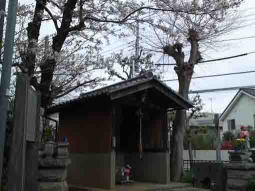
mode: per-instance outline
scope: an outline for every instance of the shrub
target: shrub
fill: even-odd
[[[250,147],[253,148],[255,147],[255,136],[251,136],[250,139]]]
[[[234,139],[235,135],[230,131],[227,131],[223,133],[223,141],[232,141]]]
[[[196,150],[210,150],[215,148],[214,144],[216,135],[213,132],[213,131],[208,130],[208,127],[197,127],[199,128],[190,129],[187,133],[187,130],[184,136],[184,140],[183,145],[184,143],[184,149],[188,149],[188,140],[190,140],[192,145],[192,148]]]
[[[188,183],[193,183],[193,179],[192,172],[190,171],[185,171],[184,174],[181,179],[181,182]]]
[[[254,191],[255,189],[255,178],[253,175],[253,177],[249,179],[247,189],[247,191]]]
[[[209,150],[214,149],[214,139],[215,137],[211,135],[196,135],[191,138],[192,145],[194,146],[194,149],[199,150]]]

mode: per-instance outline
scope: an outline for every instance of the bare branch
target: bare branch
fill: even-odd
[[[58,25],[57,20],[53,14],[51,12],[46,6],[42,5],[43,6],[45,10],[48,14],[52,20],[54,24],[56,31],[60,30],[59,29]]]
[[[119,73],[114,70],[112,70],[108,73],[110,73],[110,75],[115,76],[122,80],[128,80],[126,78],[122,77]]]
[[[62,9],[58,4],[57,2],[56,4],[56,2],[52,0],[47,0],[59,9],[62,10]]]
[[[123,19],[117,20],[108,20],[107,18],[103,19],[92,16],[87,16],[82,20],[90,20],[98,22],[112,23],[121,24],[125,23],[129,18],[130,17],[136,13],[143,10],[148,9],[146,10],[151,10],[165,12],[173,12],[184,13],[194,15],[206,15],[220,10],[223,9],[230,8],[227,6],[223,6],[217,9],[207,10],[206,11],[202,9],[203,10],[196,10],[195,12],[192,10],[188,10],[173,8],[167,8],[169,9],[163,8],[151,7],[147,6],[143,6],[133,11],[126,15]]]
[[[89,81],[84,81],[83,83],[77,84],[77,85],[72,87],[63,93],[53,97],[51,98],[56,99],[62,97],[70,93],[76,89],[87,84],[94,82],[96,82],[98,79],[97,78]]]

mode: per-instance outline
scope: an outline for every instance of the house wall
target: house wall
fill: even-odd
[[[59,136],[61,140],[66,136],[70,145],[70,153],[85,153],[89,152],[96,153],[111,152],[111,138],[112,132],[111,115],[110,111],[94,111],[92,112],[81,111],[77,112],[64,112],[60,113],[60,119]]]
[[[87,187],[113,188],[115,183],[115,177],[113,173],[115,169],[115,162],[114,155],[112,152],[111,142],[112,136],[112,115],[110,107],[95,104],[94,108],[78,106],[82,109],[74,109],[60,112],[60,120],[59,135],[60,139],[67,138],[70,145],[70,157],[72,162],[69,168],[67,181],[71,186]]]
[[[195,150],[191,153],[193,153],[193,156],[194,160],[216,160],[216,150]],[[225,161],[229,161],[229,157],[228,150],[221,150],[221,160]],[[183,153],[183,160],[189,160],[189,155],[188,150],[184,150]]]
[[[235,119],[236,129],[240,129],[241,126],[246,126],[250,125],[250,126],[254,127],[254,119],[253,115],[255,115],[255,100],[252,98],[246,95],[242,95],[231,110],[227,116],[223,121],[223,132],[228,131],[227,119],[228,120]]]

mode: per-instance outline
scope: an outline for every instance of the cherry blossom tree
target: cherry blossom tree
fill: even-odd
[[[19,42],[19,55],[22,63],[17,66],[29,75],[31,83],[35,88],[41,92],[42,98],[42,107],[46,107],[50,105],[54,99],[65,95],[80,87],[87,85],[95,85],[100,79],[95,77],[91,72],[102,68],[103,59],[98,53],[103,39],[107,39],[109,35],[114,33],[113,28],[113,24],[119,24],[123,23],[129,19],[132,19],[132,15],[136,9],[135,4],[131,2],[120,2],[116,0],[96,0],[92,1],[76,0],[37,0],[34,7],[30,9],[32,14],[31,19],[24,31],[25,37],[22,42]],[[51,24],[54,26],[55,32],[51,33],[46,40],[40,35],[42,26]]]

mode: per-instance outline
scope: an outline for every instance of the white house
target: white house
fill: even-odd
[[[224,122],[223,123],[223,132],[228,131],[228,130],[233,131],[240,130],[241,125],[242,126],[250,126],[254,128],[255,126],[255,89],[254,89],[242,88],[244,89],[240,89],[220,116],[220,121]]]
[[[216,114],[218,113],[203,112],[202,114],[201,112],[201,117],[195,118],[191,118],[189,122],[189,125],[192,127],[199,127],[203,126],[210,127],[215,127],[214,120],[215,113]]]

